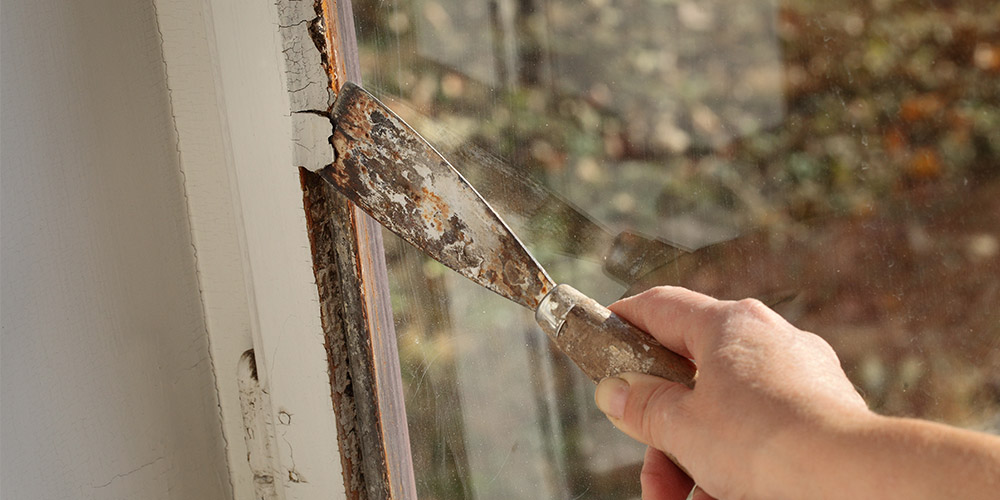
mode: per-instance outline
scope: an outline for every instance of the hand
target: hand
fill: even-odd
[[[722,301],[678,287],[659,287],[613,304],[609,309],[649,333],[668,348],[695,361],[699,370],[695,389],[647,375],[626,374],[600,382],[594,399],[618,429],[649,446],[642,474],[643,499],[685,499],[693,482],[657,449],[672,454],[704,491],[695,493],[708,499],[706,492],[718,498],[773,498],[775,482],[780,482],[781,457],[793,456],[788,447],[804,446],[802,437],[862,422],[875,418],[845,375],[832,348],[819,336],[797,329],[761,303],[752,299],[736,302]]]

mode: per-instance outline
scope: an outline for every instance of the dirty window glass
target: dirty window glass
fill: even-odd
[[[498,211],[556,281],[570,283],[605,304],[659,284],[678,284],[722,298],[758,297],[802,328],[817,332],[834,345],[849,375],[872,407],[881,413],[922,417],[993,432],[1000,430],[1000,78],[1000,8],[993,0],[820,2],[807,0],[724,2],[720,0],[609,1],[605,0],[355,0],[363,83],[437,146]],[[592,383],[548,344],[528,311],[463,279],[387,233],[386,245],[417,484],[421,498],[637,498],[642,448],[616,432],[592,404]]]

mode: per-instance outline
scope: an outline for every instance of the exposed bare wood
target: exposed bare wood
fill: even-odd
[[[322,323],[326,333],[333,401],[338,415],[338,431],[348,498],[415,498],[415,492],[395,338],[388,298],[379,227],[360,227],[352,212],[354,208],[319,176],[303,168],[301,174],[314,260],[314,269],[320,296]],[[381,279],[375,272],[380,266],[382,270]]]
[[[331,395],[337,416],[337,430],[346,492],[349,499],[370,498],[366,483],[362,442],[376,440],[370,427],[359,421],[355,389],[366,390],[365,382],[355,383],[350,360],[347,331],[352,324],[356,327],[359,322],[345,322],[344,316],[351,310],[358,311],[358,304],[340,300],[343,296],[341,274],[338,257],[351,253],[350,233],[343,221],[348,209],[342,204],[331,203],[334,198],[322,179],[303,168],[301,174],[307,222],[311,241],[315,276],[320,298],[321,320],[325,335],[331,385]],[[371,405],[362,402],[360,412],[371,412]],[[369,357],[358,353],[355,357]],[[375,477],[383,476],[376,470]]]

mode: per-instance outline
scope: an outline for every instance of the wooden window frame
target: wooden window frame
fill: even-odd
[[[201,290],[234,499],[280,500],[333,498],[408,499],[416,495],[380,227],[307,171],[293,168],[331,162],[330,123],[323,115],[336,90],[347,80],[360,79],[350,0],[247,2],[238,0],[179,0],[155,4]],[[238,374],[254,377],[253,385],[266,393],[255,413],[262,421],[245,425]],[[247,444],[262,434],[273,437],[251,469]]]
[[[235,498],[252,498],[253,471],[248,467],[235,380],[239,356],[252,346],[259,386],[269,393],[272,408],[262,414],[276,436],[271,459],[281,493],[274,498],[326,498],[340,491],[348,498],[414,498],[416,493],[380,227],[307,170],[293,171],[292,166],[315,167],[331,159],[325,108],[346,80],[361,81],[351,0],[244,2],[237,0],[177,0],[155,3],[185,185],[207,329]]]
[[[348,498],[416,498],[415,480],[410,453],[408,432],[381,230],[381,226],[317,175],[301,167],[301,176],[323,324],[330,369],[332,396],[337,413],[338,434]],[[361,82],[361,78],[351,0],[319,0],[316,5],[323,22],[314,24],[314,39],[322,55],[330,86],[336,93],[347,81]]]

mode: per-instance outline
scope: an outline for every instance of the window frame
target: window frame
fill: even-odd
[[[325,141],[331,131],[316,97],[329,99],[347,78],[358,78],[357,54],[350,0],[331,0],[248,3],[237,0],[180,0],[155,7],[179,155],[219,409],[218,423],[225,437],[232,495],[235,499],[416,498],[379,226],[307,172],[298,172],[292,167],[330,161],[329,152],[303,147],[305,141]],[[251,373],[271,403],[250,413],[241,408],[239,376]],[[275,475],[260,478],[247,459],[262,448],[268,452],[253,461]],[[273,441],[249,450],[245,442],[261,440],[260,430],[272,429]],[[317,241],[331,242],[324,252],[318,252]],[[269,482],[270,488],[256,488],[258,481]],[[340,397],[349,385],[351,398]]]
[[[363,489],[367,498],[390,499],[408,499],[417,497],[403,395],[402,381],[391,306],[381,226],[316,174],[300,167],[303,195],[329,366],[332,399],[337,416],[338,437],[347,498],[359,498]],[[316,5],[319,21],[314,28],[323,35],[314,39],[323,59],[330,88],[336,93],[347,81],[362,81],[351,0],[319,0]]]

